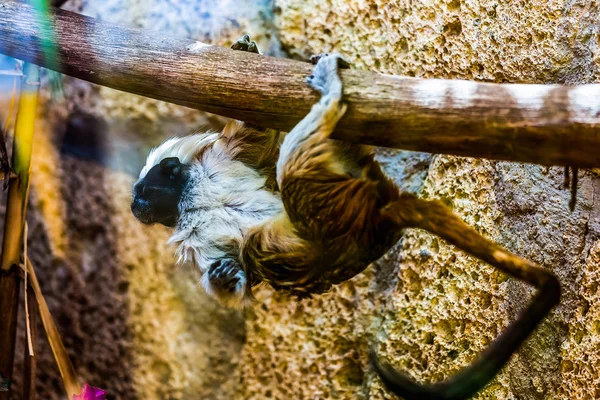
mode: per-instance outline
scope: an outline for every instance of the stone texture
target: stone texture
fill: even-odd
[[[598,2],[591,0],[534,0],[530,1],[464,0],[440,0],[420,1],[398,0],[387,1],[373,0],[328,0],[324,1],[276,0],[277,22],[283,47],[292,54],[303,57],[309,54],[334,49],[344,54],[356,67],[394,74],[427,77],[459,78],[513,82],[577,82],[597,80],[597,70],[600,59],[598,47]]]
[[[365,355],[368,348],[374,346],[397,367],[421,382],[440,381],[468,363],[508,325],[531,296],[532,289],[461,253],[438,238],[418,230],[407,230],[398,246],[364,274],[318,298],[299,303],[265,291],[260,296],[264,302],[247,321],[247,340],[240,365],[241,387],[238,398],[369,399],[391,398],[369,368]],[[562,186],[562,168],[499,162],[444,156],[428,157],[384,151],[385,171],[396,177],[406,190],[417,191],[423,198],[439,198],[484,235],[555,272],[563,284],[563,300],[504,369],[476,398],[485,399],[599,399],[596,388],[599,374],[597,272],[600,268],[598,248],[600,242],[598,189],[600,182],[595,171],[581,171],[577,208],[572,214],[568,210],[569,193]],[[584,83],[598,80],[598,3],[594,1],[390,1],[322,1],[276,0],[276,20],[283,48],[297,58],[333,50],[341,52],[356,68],[413,76],[475,79],[502,82],[551,82]]]
[[[93,85],[67,77],[62,77],[64,95],[49,93],[51,74],[44,74],[33,159],[31,199],[29,210],[29,251],[50,308],[75,367],[83,380],[106,389],[115,399],[180,399],[199,398],[230,399],[238,383],[233,373],[245,338],[244,316],[242,312],[223,309],[202,292],[196,271],[174,267],[173,249],[164,244],[170,233],[160,227],[143,227],[130,213],[131,186],[149,149],[171,136],[187,134],[196,129],[219,129],[227,119],[197,111]],[[268,0],[222,2],[217,0],[168,2],[160,1],[111,1],[69,1],[64,8],[116,23],[163,31],[225,46],[249,32],[266,53],[277,55],[279,50]],[[40,340],[37,393],[40,399],[64,399],[64,388],[40,325]],[[68,132],[66,125],[70,114],[79,111],[97,117],[105,123],[95,129],[86,124],[79,132]],[[0,119],[3,123],[7,114],[12,78],[0,76]],[[15,378],[15,399],[20,399],[24,320],[22,312]],[[0,69],[11,69],[15,62],[2,57]]]

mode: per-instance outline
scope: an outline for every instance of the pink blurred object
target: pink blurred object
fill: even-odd
[[[90,386],[85,382],[79,395],[73,395],[73,400],[106,400],[106,393],[104,390]]]

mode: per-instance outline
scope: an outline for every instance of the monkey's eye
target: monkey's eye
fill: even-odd
[[[177,177],[173,174],[172,174],[169,176],[170,180],[174,180],[172,181],[176,180]]]

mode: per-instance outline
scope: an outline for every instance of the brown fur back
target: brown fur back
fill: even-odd
[[[274,130],[243,123],[239,121],[230,121],[224,128],[221,135],[222,140],[226,141],[229,154],[235,159],[240,161],[252,168],[256,169],[260,173],[268,179],[265,185],[268,190],[277,191],[277,186],[275,178],[275,166],[279,153],[279,149],[281,138],[280,132]]]

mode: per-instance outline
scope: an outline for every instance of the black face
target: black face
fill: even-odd
[[[179,209],[178,207],[182,193],[188,179],[188,173],[189,167],[181,163],[177,157],[163,159],[159,164],[151,168],[145,177],[136,183],[133,188],[133,200],[131,205],[131,209],[135,217],[143,223],[148,224],[159,223],[169,227],[175,227],[179,216]]]

